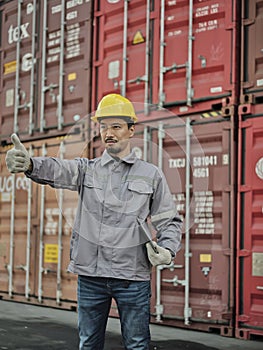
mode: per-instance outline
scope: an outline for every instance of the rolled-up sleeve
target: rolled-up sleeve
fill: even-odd
[[[80,183],[80,175],[81,163],[80,159],[68,160],[63,160],[58,158],[46,157],[33,157],[31,159],[33,164],[33,168],[32,172],[25,172],[26,176],[35,182],[40,184],[49,185],[54,188],[59,188],[72,190],[77,191],[79,187]]]
[[[151,222],[157,232],[156,234],[157,242],[161,247],[169,249],[173,253],[174,257],[181,247],[182,225],[182,221],[180,217],[177,212],[175,205],[166,180],[164,175],[160,170],[159,173],[156,189],[155,189],[151,207]]]

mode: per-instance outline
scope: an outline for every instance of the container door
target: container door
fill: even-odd
[[[263,335],[263,243],[262,230],[263,216],[262,212],[263,204],[263,153],[262,149],[263,137],[263,116],[257,118],[253,118],[241,121],[240,128],[239,168],[239,207],[238,211],[237,270],[237,316],[236,337],[248,339],[253,335]]]
[[[65,308],[76,308],[76,275],[71,274],[67,270],[70,254],[70,240],[77,207],[78,197],[77,192],[60,189],[56,190],[48,186],[42,185],[37,185],[39,196],[39,213],[38,240],[36,248],[38,263],[38,268],[36,272],[37,285],[36,296],[38,301],[46,305],[55,306],[59,306]],[[66,138],[54,139],[50,139],[38,147],[39,155],[43,155],[51,157],[59,157],[63,159],[73,159],[77,157],[85,156],[86,148],[85,142],[81,140],[80,134]]]
[[[235,103],[236,97],[236,83],[240,52],[235,48],[239,47],[238,38],[237,14],[238,2],[210,0],[204,2],[196,1],[170,1],[166,0],[146,1],[112,1],[104,0],[95,2],[95,17],[93,71],[93,110],[98,102],[106,93],[120,93],[135,102],[151,103],[160,107],[177,107],[175,114],[180,115],[186,115],[195,112],[215,110],[219,111],[223,108],[223,114],[231,114],[229,107]],[[149,120],[147,113],[145,117]]]
[[[37,188],[28,180],[24,174],[10,174],[7,169],[5,163],[5,158],[8,147],[1,147],[1,154],[0,199],[0,269],[0,289],[4,296],[8,298],[16,298],[27,301],[34,295],[35,289],[35,249],[37,228],[35,226],[37,218]],[[33,154],[30,143],[24,146]]]
[[[66,270],[65,266],[62,267],[62,263],[64,252],[68,247],[64,238],[62,243],[63,231],[63,222],[64,222],[62,214],[64,205],[63,201],[64,197],[64,194],[62,190],[55,190],[47,186],[39,186],[40,196],[40,207],[39,258],[38,281],[38,292],[37,294],[39,302],[43,302],[54,303],[55,299],[58,305],[64,296],[62,292],[62,271]],[[43,155],[56,157],[59,156],[63,158],[63,140],[60,144],[54,141],[47,144],[43,144],[41,149],[39,149]]]
[[[179,106],[177,114],[187,114],[196,111],[215,109],[221,109],[223,98],[226,103],[233,103],[233,86],[235,66],[238,62],[232,55],[240,54],[235,49],[236,31],[234,19],[236,14],[235,9],[235,2],[210,0],[205,2],[195,1],[168,1],[162,0],[161,5],[162,9],[160,21],[161,34],[160,49],[160,65],[159,106]]]
[[[242,3],[243,14],[242,31],[242,75],[241,80],[242,84],[241,95],[241,103],[251,102],[262,103],[263,79],[263,57],[262,40],[259,39],[263,29],[263,4],[262,0],[243,0]]]
[[[114,1],[104,1],[95,1],[94,14],[95,18],[94,37],[93,76],[93,95],[94,99],[92,104],[94,111],[99,100],[107,93],[120,93],[135,102],[139,102],[148,104],[152,101],[153,89],[157,94],[156,85],[152,87],[152,81],[158,81],[158,70],[153,70],[153,60],[157,60],[153,55],[153,35],[158,39],[158,28],[153,28],[156,24],[155,17],[159,7],[154,8],[152,1],[124,1],[120,0]]]
[[[233,307],[234,303],[233,292],[234,275],[233,256],[234,247],[233,222],[233,215],[234,195],[233,191],[234,153],[233,137],[230,122],[218,119],[217,122],[196,122],[197,116],[193,117],[188,116],[191,121],[186,122],[178,118],[167,121],[163,120],[160,125],[156,124],[152,133],[151,159],[163,168],[179,212],[184,219],[183,247],[170,267],[158,267],[153,274],[153,286],[152,311],[155,316],[154,321],[177,326],[216,332],[226,336],[232,336],[233,322]]]
[[[92,2],[88,0],[82,1],[70,1],[50,0],[51,1],[11,1],[1,7],[1,62],[3,69],[0,82],[1,94],[1,109],[0,114],[1,140],[6,141],[12,132],[18,132],[24,141],[32,137],[53,136],[69,132],[76,122],[90,113],[91,52],[92,16]]]
[[[38,130],[46,135],[64,134],[72,128],[76,122],[85,116],[90,112],[90,95],[91,33],[92,24],[91,13],[91,1],[63,1],[57,0],[47,1],[43,1],[43,14],[41,22],[41,45],[40,49],[42,53],[40,61],[39,97],[40,103],[38,117]]]
[[[1,24],[1,64],[3,68],[1,79],[1,107],[0,116],[1,140],[6,140],[12,132],[18,132],[22,135],[31,135],[35,126],[35,115],[37,108],[36,90],[37,78],[37,61],[36,56],[38,40],[38,35],[36,35],[37,26],[39,22],[39,15],[41,11],[39,2],[35,1],[16,1],[9,2],[1,7],[1,15],[2,19]]]
[[[77,193],[67,190],[55,190],[51,187],[37,184],[28,179],[22,174],[10,175],[5,166],[5,157],[8,147],[1,148],[0,207],[0,272],[0,294],[4,298],[33,303],[40,303],[50,306],[58,306],[64,308],[76,308],[76,276],[67,272],[67,267],[69,263],[71,233],[77,206]],[[72,159],[86,155],[87,151],[86,146],[80,135],[72,136],[65,138],[57,138],[31,143],[24,143],[25,147],[30,150],[34,156],[48,156]]]

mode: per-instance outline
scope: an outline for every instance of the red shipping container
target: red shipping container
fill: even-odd
[[[0,121],[1,134],[0,139],[3,144],[13,132],[18,132],[23,140],[40,137],[44,138],[59,135],[65,135],[74,123],[90,112],[91,43],[92,23],[92,6],[91,1],[63,1],[55,0],[35,1],[12,1],[4,3],[0,8],[1,12],[1,62],[3,69],[0,82],[0,96],[1,100]]]
[[[1,162],[0,189],[0,295],[3,299],[40,304],[68,309],[76,309],[76,296],[77,280],[76,276],[67,272],[69,257],[71,232],[77,205],[77,193],[71,191],[55,190],[47,186],[42,186],[32,182],[23,174],[11,175],[6,168],[5,158],[9,145],[0,149]],[[79,157],[86,154],[86,142],[80,135],[23,143],[33,156],[49,156],[69,158]]]
[[[200,115],[189,116],[190,125],[180,118],[163,119],[158,122],[139,124],[136,128],[136,133],[133,139],[133,146],[139,156],[160,166],[164,172],[179,212],[184,220],[184,229],[182,249],[178,254],[173,264],[169,267],[163,266],[153,269],[152,280],[152,317],[150,321],[173,326],[215,332],[225,336],[232,336],[234,328],[234,231],[235,222],[234,218],[235,202],[234,187],[235,165],[235,152],[232,123],[221,118],[216,121],[202,119]],[[111,313],[114,317],[118,314],[114,304]]]
[[[235,152],[231,122],[220,119],[216,122],[203,122],[195,115],[191,120],[190,130],[185,129],[180,131],[176,127],[177,122],[167,124],[163,126],[168,135],[163,141],[163,169],[178,206],[178,210],[183,215],[185,223],[185,232],[183,238],[183,248],[176,259],[174,267],[157,272],[155,281],[156,293],[154,292],[156,321],[160,319],[166,324],[195,329],[218,332],[223,336],[233,336],[234,316],[233,312],[234,302],[234,223],[233,219],[234,215],[235,197],[233,192]],[[187,138],[189,139],[189,155],[187,151]],[[187,176],[187,165],[190,161],[189,174]],[[178,173],[181,183],[177,179],[176,173]],[[161,281],[158,288],[158,281],[161,276]]]
[[[241,48],[242,52],[241,68],[241,103],[263,103],[263,56],[262,41],[261,37],[263,29],[262,12],[262,0],[242,0],[242,44]]]
[[[220,111],[223,107],[223,113],[230,115],[231,111],[228,107],[236,103],[238,94],[240,44],[239,46],[239,1],[223,1],[209,0],[204,2],[168,1],[159,0],[154,2],[147,1],[143,2],[137,0],[129,2],[123,1],[105,1],[95,1],[94,10],[94,40],[92,106],[94,110],[102,96],[110,92],[121,93],[135,102],[150,104],[167,107],[173,107],[176,114],[185,115],[196,112],[213,110]]]
[[[238,168],[239,172],[238,177],[238,209],[237,232],[237,260],[236,317],[236,337],[246,339],[259,335],[263,337],[263,246],[262,225],[263,221],[262,206],[263,192],[262,188],[263,180],[263,155],[262,151],[263,137],[263,116],[261,112],[261,116],[256,117],[250,116],[249,117],[240,115]]]
[[[179,212],[185,220],[183,246],[172,267],[153,269],[152,288],[152,321],[175,326],[218,332],[226,336],[232,335],[234,298],[233,293],[233,201],[234,151],[232,122],[219,117],[215,120],[205,119],[200,115],[189,116],[189,126],[182,118],[176,118],[172,112],[166,111],[160,122],[137,124],[132,146],[139,156],[160,166],[165,174]],[[20,301],[74,309],[76,305],[76,278],[66,272],[69,254],[70,231],[76,205],[72,192],[64,191],[55,191],[48,187],[32,184],[31,191],[32,197],[28,191],[29,182],[19,175],[14,176],[17,186],[13,187],[10,174],[8,174],[4,164],[6,148],[1,148],[1,195],[0,292],[2,297]],[[53,139],[27,143],[27,149],[31,144],[34,155],[57,156],[62,150],[62,156],[69,158],[82,155],[85,144],[85,138],[80,143],[81,135],[76,135],[63,140]],[[90,156],[100,156],[102,150],[98,136],[91,144]],[[114,303],[110,315],[118,316]]]

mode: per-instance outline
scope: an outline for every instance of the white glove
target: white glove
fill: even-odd
[[[31,166],[31,162],[29,154],[24,146],[20,141],[17,135],[16,134],[12,134],[11,136],[11,140],[14,146],[14,148],[13,148],[7,152],[6,157],[6,164],[9,171],[9,172],[13,173],[26,172]]]
[[[163,265],[168,265],[170,264],[172,260],[172,256],[171,252],[167,249],[161,247],[157,245],[158,244],[154,241],[150,242],[152,243],[148,242],[146,244],[148,258],[152,265],[155,266],[165,264]],[[152,244],[155,246],[155,250],[153,249]],[[155,251],[156,249],[156,253]]]

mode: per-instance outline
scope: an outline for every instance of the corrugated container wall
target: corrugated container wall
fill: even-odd
[[[209,331],[215,330],[226,336],[231,336],[233,327],[233,284],[234,280],[233,265],[233,186],[232,182],[234,149],[232,133],[232,121],[219,117],[215,120],[204,120],[201,115],[190,116],[184,120],[165,111],[166,118],[159,122],[138,125],[132,146],[139,156],[161,167],[166,176],[179,212],[185,219],[182,249],[174,263],[167,268],[158,268],[153,270],[152,288],[152,321],[176,326]],[[1,247],[0,251],[1,263],[1,297],[67,308],[76,306],[76,281],[74,276],[66,272],[69,255],[70,232],[76,206],[76,199],[70,191],[55,191],[48,187],[36,185],[27,180],[24,176],[8,174],[4,161],[7,147],[1,151]],[[84,154],[85,140],[80,134],[64,139],[48,139],[44,141],[30,142],[25,145],[33,155],[61,156],[67,158],[72,158]],[[94,157],[101,154],[100,142],[96,139],[92,143]],[[111,315],[118,316],[113,304]],[[82,130],[85,134],[85,124]]]
[[[239,53],[236,49],[238,39],[236,11],[239,4],[235,2],[221,1],[207,1],[203,3],[194,3],[190,9],[191,2],[169,1],[141,2],[101,1],[95,3],[95,19],[94,40],[96,44],[93,57],[94,68],[93,75],[92,105],[94,110],[101,97],[107,93],[115,92],[120,93],[135,101],[136,109],[143,111],[138,117],[142,122],[137,149],[141,157],[162,166],[181,214],[189,217],[188,227],[183,238],[183,247],[174,264],[168,268],[157,268],[153,277],[152,320],[166,324],[205,330],[217,330],[221,335],[232,336],[234,324],[234,203],[235,149],[233,123],[219,115],[233,116],[238,94],[237,72],[239,68]],[[169,107],[169,110],[146,111],[150,103],[161,107]],[[185,122],[188,115],[191,120],[191,131],[187,129]],[[192,19],[194,38],[189,35]],[[177,114],[186,117],[181,120],[172,118]],[[160,119],[160,124],[155,125],[148,121]],[[112,315],[117,315],[116,307],[112,309]],[[187,141],[191,146],[187,155]],[[188,163],[192,164],[188,174]]]
[[[262,202],[263,198],[262,185],[262,177],[263,121],[263,55],[261,34],[263,30],[263,0],[242,0],[242,35],[241,46],[242,50],[241,73],[241,83],[240,104],[238,109],[239,121],[238,177],[237,238],[236,305],[236,329],[235,334],[237,338],[250,339],[254,337],[263,336],[263,247],[262,224]]]
[[[77,205],[77,194],[71,191],[55,190],[47,186],[38,185],[27,179],[24,174],[11,175],[6,168],[4,159],[9,146],[1,147],[0,205],[0,293],[2,298],[65,308],[76,308],[76,276],[67,272],[67,266],[69,262],[70,239],[72,226]],[[72,158],[86,155],[86,143],[79,133],[76,137],[72,135],[65,138],[47,139],[43,141],[25,142],[24,145],[33,156],[49,156],[66,158]]]
[[[32,155],[48,155],[70,158],[83,155],[93,158],[101,155],[102,150],[97,125],[90,125],[88,114],[96,109],[98,101],[107,93],[121,93],[133,101],[140,120],[133,143],[138,156],[161,167],[166,176],[179,212],[184,219],[183,246],[172,266],[153,268],[151,313],[153,322],[188,328],[217,332],[222,335],[248,339],[253,335],[263,335],[262,270],[262,185],[263,103],[262,39],[262,0],[179,0],[175,1],[161,0],[94,0],[0,1],[1,28],[0,45],[0,60],[2,69],[0,77],[0,142],[0,297],[10,299],[66,308],[76,308],[76,277],[66,272],[69,256],[70,233],[75,211],[77,198],[71,192],[59,191],[32,183],[22,175],[9,175],[4,160],[11,134],[17,132]],[[118,317],[114,302],[110,314]],[[238,158],[236,151],[238,139]]]
[[[0,82],[1,100],[0,123],[2,144],[7,140],[12,132],[18,132],[24,141],[33,138],[43,138],[61,134],[66,134],[75,122],[90,112],[91,43],[92,27],[92,2],[88,0],[82,1],[62,1],[58,0],[46,1],[9,1],[1,7],[1,65],[3,69]]]
[[[237,305],[236,309],[237,313],[236,318],[236,338],[250,339],[254,336],[263,336],[263,241],[262,228],[263,220],[262,212],[263,192],[262,188],[263,180],[263,112],[260,116],[250,115],[249,116],[240,114],[240,123],[239,132],[240,136],[239,151],[238,204],[237,270],[236,301]]]
[[[179,118],[168,120],[164,120],[154,127],[149,126],[147,131],[150,135],[151,145],[148,151],[148,159],[162,167],[167,179],[179,212],[184,219],[183,246],[174,263],[168,268],[158,267],[153,275],[153,294],[152,303],[153,321],[176,326],[209,331],[215,331],[225,336],[232,336],[234,322],[234,297],[233,293],[234,273],[234,265],[233,254],[234,250],[233,213],[234,198],[233,193],[234,148],[231,122],[221,118],[214,122],[202,120],[198,114],[183,121]]]
[[[197,112],[216,111],[228,116],[233,115],[233,106],[237,101],[238,87],[239,53],[237,41],[239,37],[237,16],[240,6],[239,1],[217,0],[197,1],[188,1],[180,0],[176,1],[160,0],[143,2],[138,0],[128,1],[105,1],[95,1],[94,10],[95,22],[94,33],[93,76],[92,103],[93,110],[102,96],[110,92],[121,93],[135,102],[145,103],[146,107],[150,104],[169,108],[174,106],[176,115],[185,115]]]
[[[242,39],[241,43],[242,55],[241,84],[241,104],[252,104],[263,103],[263,52],[261,36],[263,28],[262,18],[263,14],[263,5],[262,0],[242,0]]]

